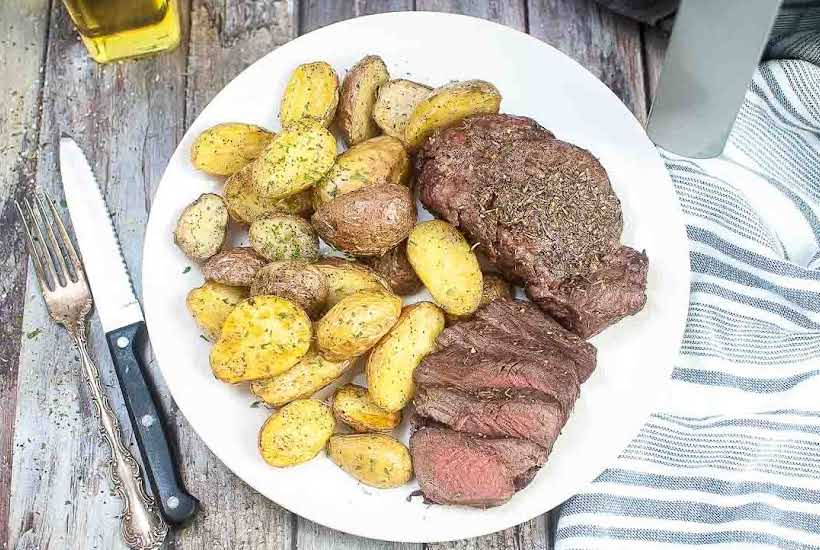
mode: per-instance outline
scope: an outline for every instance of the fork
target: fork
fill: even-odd
[[[140,466],[124,444],[119,423],[102,388],[99,372],[88,351],[86,320],[93,303],[82,264],[67,232],[53,204],[46,196],[45,201],[35,192],[31,199],[24,197],[21,202],[14,201],[23,226],[28,250],[50,316],[68,332],[77,351],[93,398],[102,434],[111,451],[109,466],[113,488],[123,501],[121,519],[122,537],[128,547],[137,550],[154,550],[161,546],[168,532],[168,526],[161,517],[153,499],[144,488]]]

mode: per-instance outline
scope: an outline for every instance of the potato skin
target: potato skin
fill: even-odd
[[[256,219],[270,214],[283,213],[301,216],[309,216],[313,213],[312,200],[312,191],[308,189],[281,199],[272,199],[261,196],[255,191],[252,181],[253,167],[250,163],[226,179],[224,190],[225,200],[230,218],[239,223],[249,224]]]
[[[202,269],[203,276],[207,279],[223,284],[231,286],[246,287],[250,286],[257,271],[265,265],[266,260],[249,247],[236,247],[221,251],[207,260]]]
[[[242,301],[230,312],[223,324],[220,336],[210,353],[210,364],[215,377],[225,382],[234,383],[275,376],[292,367],[309,349],[312,336],[311,323],[306,313],[292,302],[276,296],[257,296]]]
[[[197,324],[209,340],[214,342],[219,338],[224,321],[236,305],[248,297],[247,288],[238,287],[225,285],[214,281],[206,281],[202,286],[192,289],[188,294],[186,300],[186,306]]]
[[[312,119],[327,127],[333,120],[339,100],[339,88],[338,77],[335,71],[328,63],[320,61],[299,65],[292,73],[286,86],[280,105],[280,125],[285,128],[300,120],[307,119]]]
[[[371,117],[378,87],[390,78],[385,62],[379,56],[368,55],[355,64],[346,75],[343,81],[337,117],[337,125],[347,144],[352,146],[379,134],[379,128]]]
[[[254,220],[251,224],[248,233],[252,248],[263,257],[270,261],[291,260],[315,261],[319,255],[319,244],[317,235],[311,225],[305,220],[295,216],[283,214],[274,214]]]
[[[339,388],[335,393],[333,399],[332,410],[337,420],[344,423],[357,432],[381,432],[393,430],[401,421],[401,411],[387,411],[374,404],[369,397],[367,388],[353,384],[348,384]]]
[[[224,176],[230,176],[252,161],[256,159],[275,134],[256,125],[234,122],[218,124],[207,129],[198,135],[191,147],[191,160],[194,167],[211,175]]]
[[[389,183],[406,185],[410,172],[410,163],[408,155],[400,141],[389,136],[378,136],[355,145],[340,155],[331,169],[313,188],[313,203],[316,208],[341,195],[366,187]]]
[[[344,298],[335,305],[317,322],[315,327],[317,348],[324,357],[331,360],[344,360],[359,356],[375,345],[384,334],[388,332],[398,319],[401,311],[401,299],[388,291],[360,291]]]
[[[357,256],[381,256],[406,238],[416,222],[416,204],[408,187],[392,184],[387,184],[365,188],[343,195],[320,207],[310,219],[320,237],[339,250]]]
[[[205,260],[216,254],[224,244],[227,234],[228,212],[225,204],[221,196],[210,193],[201,195],[184,209],[178,220],[174,234],[174,240],[177,246],[190,258],[198,261]]]
[[[512,299],[512,286],[504,279],[498,275],[494,274],[483,273],[482,293],[479,305],[479,309],[493,301],[500,299]],[[454,316],[450,314],[445,315],[448,326],[471,318],[471,315],[463,316]]]
[[[329,361],[315,351],[310,351],[298,361],[298,363],[288,370],[274,377],[251,381],[250,388],[255,395],[271,406],[280,407],[294,400],[308,398],[338,378],[352,365],[352,361]]]
[[[414,294],[420,290],[423,286],[408,260],[406,254],[406,240],[382,255],[362,258],[363,262],[384,277],[389,283],[391,288],[397,295],[404,296]]]
[[[428,97],[432,89],[425,85],[405,79],[390,80],[379,87],[373,111],[373,118],[376,123],[386,135],[392,136],[400,140],[404,140],[407,121],[410,115],[421,102]]]
[[[483,286],[482,274],[475,254],[466,239],[452,225],[440,220],[431,220],[417,225],[412,231],[408,239],[407,250],[408,259],[416,273],[429,291],[438,305],[448,313],[461,316],[473,313],[478,307],[481,299]]]
[[[329,407],[320,401],[312,399],[304,399],[291,402],[270,416],[259,430],[258,446],[263,459],[269,464],[276,467],[287,467],[307,462],[318,454],[331,436],[335,427],[335,422]]]
[[[327,453],[330,459],[346,472],[364,484],[379,488],[390,488],[399,487],[409,482],[413,476],[412,462],[409,451],[401,442],[386,434],[350,434],[348,435],[335,435],[329,438],[327,445]]]
[[[329,171],[336,159],[336,140],[324,126],[309,119],[303,119],[292,123],[272,140],[253,163],[250,175],[254,191],[260,196],[270,199],[282,199],[308,189],[317,182]]]
[[[373,270],[357,262],[336,257],[326,257],[313,265],[324,274],[328,285],[328,296],[326,304],[327,309],[331,308],[343,298],[359,291],[368,290],[380,290],[391,291],[389,282]]]
[[[328,287],[326,279],[323,273],[311,264],[301,261],[284,260],[270,263],[258,270],[250,287],[250,296],[267,295],[274,295],[290,300],[302,308],[312,319],[317,318],[324,308],[328,294]]]
[[[444,328],[445,324],[444,314],[437,306],[429,302],[418,302],[404,308],[399,319],[393,327],[371,351],[366,366],[366,373],[371,400],[378,406],[388,411],[399,411],[413,399],[415,391],[413,373],[424,357],[435,349],[437,338]]]
[[[409,117],[405,129],[405,137],[404,142],[411,151],[417,150],[430,135],[436,130],[453,124],[469,116],[484,114],[498,113],[500,108],[501,96],[495,86],[488,82],[480,80],[470,80],[448,84],[432,91],[427,98],[418,104]]]

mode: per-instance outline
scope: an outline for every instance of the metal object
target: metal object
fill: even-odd
[[[678,11],[647,125],[647,133],[656,144],[674,153],[695,158],[708,158],[718,156],[722,151],[767,42],[781,4],[780,0],[719,0],[683,0]]]
[[[103,390],[98,370],[88,352],[86,329],[86,320],[92,306],[92,300],[82,264],[52,203],[46,198],[47,209],[39,195],[30,200],[24,197],[22,204],[15,202],[24,229],[28,248],[39,284],[50,316],[67,330],[79,355],[101,425],[101,432],[111,451],[110,468],[112,485],[123,501],[123,511],[121,516],[123,540],[131,548],[137,550],[151,550],[159,548],[167,535],[168,527],[158,512],[152,497],[148,496],[143,485],[140,467],[123,442],[120,426]]]

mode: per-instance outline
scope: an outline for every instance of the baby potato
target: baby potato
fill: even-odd
[[[253,124],[237,123],[222,123],[211,127],[200,133],[192,145],[191,152],[191,159],[194,167],[209,174],[220,176],[230,176],[258,157],[261,152],[275,134]]]
[[[298,361],[298,363],[288,370],[274,377],[256,380],[250,383],[250,390],[266,403],[275,407],[280,407],[294,400],[308,398],[341,376],[352,364],[350,360],[338,361],[329,361],[315,351],[310,351]]]
[[[224,190],[226,203],[230,217],[236,222],[249,224],[257,218],[276,213],[283,213],[301,216],[308,216],[313,212],[312,201],[312,190],[308,189],[281,199],[272,199],[261,196],[255,191],[252,182],[253,167],[250,163],[226,179]]]
[[[498,275],[483,273],[482,293],[478,309],[488,304],[493,301],[501,299],[512,299],[512,288],[509,282]],[[463,316],[454,316],[446,313],[445,317],[448,325],[454,324],[472,317],[471,315]]]
[[[422,101],[414,109],[407,121],[404,142],[411,151],[417,150],[430,135],[436,130],[453,124],[467,117],[479,114],[499,113],[501,96],[497,89],[491,83],[480,80],[470,80],[448,84],[434,90]]]
[[[316,324],[316,342],[318,350],[329,360],[342,360],[354,358],[369,350],[396,323],[401,311],[401,299],[387,291],[361,291],[344,298],[329,310]]]
[[[390,285],[383,277],[369,268],[357,262],[336,257],[325,257],[315,264],[316,268],[324,274],[328,285],[328,295],[325,308],[330,308],[337,304],[341,299],[354,293],[365,290],[381,290],[390,291]]]
[[[210,353],[210,364],[215,377],[225,382],[234,383],[275,376],[292,367],[309,349],[312,336],[311,323],[306,313],[292,302],[276,296],[257,296],[242,301],[229,313],[223,324],[220,336]]]
[[[250,243],[254,250],[269,261],[290,260],[301,260],[309,262],[315,261],[319,255],[319,243],[316,233],[310,224],[305,220],[295,216],[283,214],[275,214],[255,219],[249,227],[249,237]]]
[[[385,278],[394,292],[401,296],[411,295],[422,289],[422,284],[409,262],[406,255],[406,240],[381,256],[366,257],[361,260]]]
[[[410,171],[409,157],[400,141],[389,136],[379,136],[362,142],[352,147],[340,155],[331,169],[313,188],[313,201],[316,208],[339,196],[362,188],[386,183],[399,184],[406,184]]]
[[[351,146],[378,135],[379,130],[372,118],[373,109],[377,88],[389,79],[389,74],[385,63],[379,56],[368,55],[353,66],[344,78],[337,117],[337,125],[347,144]]]
[[[207,279],[219,283],[232,286],[245,287],[250,286],[257,271],[265,265],[266,260],[249,247],[236,247],[221,251],[207,260],[202,269],[203,276]]]
[[[279,118],[282,127],[286,128],[295,122],[305,119],[313,119],[327,127],[333,120],[339,99],[339,91],[338,76],[334,70],[328,63],[320,61],[299,65],[291,74],[281,101]]]
[[[282,199],[307,189],[320,180],[330,169],[336,160],[336,140],[324,126],[309,119],[302,119],[288,125],[285,130],[272,139],[257,159],[253,162],[250,176],[254,191],[262,197],[270,199]]]
[[[202,286],[192,289],[188,294],[186,300],[186,306],[197,324],[209,340],[213,342],[219,338],[224,321],[237,304],[248,297],[248,292],[246,288],[230,286],[213,281],[206,281]]]
[[[318,269],[309,263],[302,261],[285,260],[267,264],[257,272],[250,288],[250,296],[267,295],[280,296],[293,302],[302,308],[312,318],[316,318],[323,311],[328,295],[328,286],[324,274]]]
[[[387,81],[379,87],[373,110],[373,119],[383,132],[400,140],[404,140],[407,121],[410,115],[415,109],[431,92],[432,88],[409,80],[401,79]]]
[[[312,399],[304,399],[291,402],[270,416],[260,429],[258,444],[263,459],[272,466],[285,467],[304,463],[315,457],[323,448],[331,436],[335,427],[335,422],[329,407],[320,401]]]
[[[401,442],[386,434],[351,434],[349,435],[335,435],[329,438],[327,445],[327,453],[330,459],[346,472],[364,484],[379,488],[390,488],[399,487],[409,482],[413,476],[412,463],[409,451]]]
[[[190,258],[194,260],[205,260],[216,254],[223,245],[227,234],[228,212],[222,197],[211,193],[201,195],[184,209],[178,220],[174,234],[174,240],[178,247]]]
[[[370,353],[366,366],[366,374],[370,399],[379,407],[388,411],[399,411],[413,399],[415,391],[413,372],[425,356],[434,351],[437,338],[444,328],[445,322],[443,312],[431,302],[418,302],[404,308],[399,319],[393,327],[379,342]]]
[[[441,220],[433,220],[417,224],[408,237],[407,252],[408,258],[416,273],[434,298],[435,302],[448,313],[459,316],[473,313],[478,307],[481,299],[483,286],[482,275],[475,253],[461,233],[451,225]]]
[[[401,421],[401,411],[390,412],[380,408],[371,401],[367,388],[352,384],[348,384],[339,388],[334,395],[332,407],[336,419],[344,423],[357,432],[379,432],[393,430]]]

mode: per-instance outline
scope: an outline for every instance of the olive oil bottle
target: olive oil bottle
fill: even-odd
[[[91,57],[98,62],[102,63],[154,54],[174,49],[180,42],[180,26],[176,0],[62,0]]]

